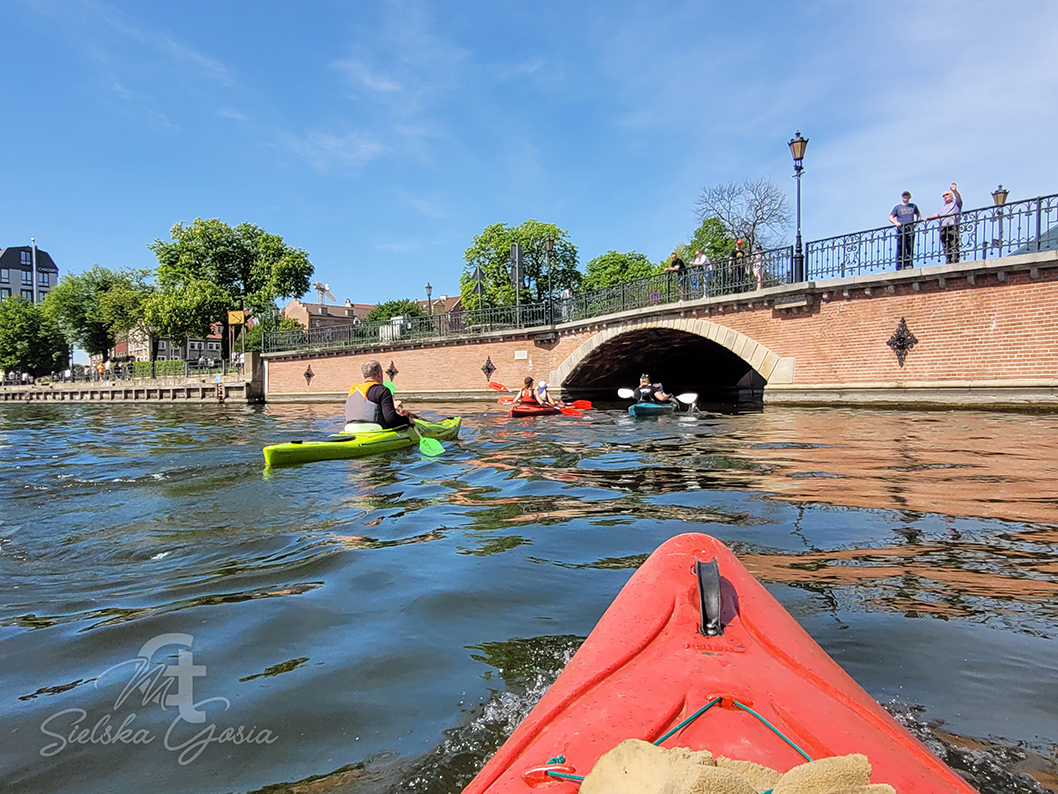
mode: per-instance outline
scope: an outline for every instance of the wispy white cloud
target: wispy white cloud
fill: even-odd
[[[233,119],[239,121],[246,121],[248,117],[244,114],[229,107],[221,107],[216,110],[218,116]]]
[[[279,144],[295,156],[305,161],[314,169],[325,174],[336,167],[358,167],[385,154],[389,150],[386,146],[376,141],[366,139],[356,134],[336,135],[319,132],[313,132],[303,136],[286,133],[279,135]]]

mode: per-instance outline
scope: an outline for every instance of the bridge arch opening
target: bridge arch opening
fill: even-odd
[[[748,408],[762,405],[765,379],[748,361],[720,342],[694,332],[660,325],[655,327],[642,327],[602,334],[593,342],[586,343],[565,362],[559,371],[563,393],[598,401],[617,401],[617,389],[637,387],[641,374],[649,374],[653,382],[661,382],[669,393],[696,392],[699,406]]]

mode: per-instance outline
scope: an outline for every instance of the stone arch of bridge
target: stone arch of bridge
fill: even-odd
[[[678,318],[639,321],[605,328],[588,339],[569,355],[551,374],[551,382],[567,394],[598,399],[616,399],[617,388],[637,386],[641,373],[648,373],[653,381],[660,381],[670,393],[697,392],[700,403],[741,404],[762,402],[764,386],[770,381],[788,381],[792,376],[793,360],[781,357],[761,343],[737,331],[704,319]]]

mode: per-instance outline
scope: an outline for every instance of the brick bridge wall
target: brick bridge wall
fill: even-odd
[[[993,407],[1058,407],[1058,251],[793,285],[626,312],[534,332],[426,344],[392,345],[354,353],[309,351],[265,355],[267,400],[339,400],[359,377],[359,365],[372,357],[399,370],[396,380],[403,396],[470,399],[490,397],[481,368],[488,357],[497,368],[493,379],[513,388],[527,375],[561,384],[581,359],[605,341],[619,342],[621,332],[646,327],[669,328],[703,336],[743,357],[766,379],[765,402],[845,403],[975,404]],[[902,319],[917,341],[907,353],[903,367],[888,343]],[[308,383],[303,375],[310,365],[314,375]]]

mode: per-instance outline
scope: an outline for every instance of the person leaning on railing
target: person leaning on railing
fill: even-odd
[[[950,264],[959,262],[960,256],[960,233],[958,217],[962,207],[962,199],[957,189],[957,184],[952,182],[949,190],[945,190],[942,196],[944,203],[937,213],[929,216],[925,220],[940,218],[940,234],[941,242],[945,252],[946,262]]]

